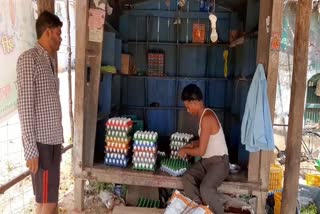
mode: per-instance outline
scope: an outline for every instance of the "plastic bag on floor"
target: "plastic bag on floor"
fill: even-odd
[[[114,204],[115,196],[114,194],[106,190],[103,190],[99,193],[99,197],[108,209],[109,209],[113,208]]]
[[[206,206],[202,205],[199,205],[180,193],[180,192],[176,190],[171,197],[169,201],[169,204],[166,209],[164,214],[187,214],[185,213],[192,214],[213,214],[210,209]]]

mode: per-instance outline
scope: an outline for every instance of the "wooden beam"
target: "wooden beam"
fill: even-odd
[[[272,122],[273,122],[276,94],[278,71],[280,43],[282,28],[282,20],[283,0],[260,0],[260,11],[259,26],[257,60],[257,64],[263,64],[266,72],[268,87],[268,94],[269,106]],[[270,164],[273,159],[273,152],[265,151],[250,153],[248,172],[249,170],[248,181],[255,182],[261,181],[261,189],[268,189],[269,180]],[[263,213],[267,194],[264,192],[260,192],[257,203],[257,213]]]
[[[145,186],[157,187],[179,189],[183,189],[182,181],[180,177],[175,177],[169,176],[162,172],[143,172],[131,169],[125,169],[110,167],[103,165],[95,165],[89,168],[85,168],[81,176],[82,179],[95,180],[102,182],[113,183],[118,183],[130,185]],[[267,192],[267,189],[261,189],[259,183],[245,182],[230,181],[226,181],[218,188],[221,192],[233,194],[235,193],[240,194],[252,194],[253,191],[260,192]]]
[[[165,209],[147,208],[136,207],[122,206],[115,206],[112,211],[112,214],[122,214],[126,213],[135,214],[151,214],[149,213],[156,214],[163,214],[165,211]]]
[[[86,95],[87,99],[85,105],[86,105],[85,118],[85,136],[83,144],[83,148],[85,152],[83,156],[83,165],[89,167],[93,166],[96,134],[97,116],[98,110],[99,88],[100,84],[101,64],[103,44],[104,41],[98,42],[88,41],[86,51],[86,59],[88,68],[90,68],[90,81],[86,81]],[[101,30],[104,31],[104,24]]]
[[[85,110],[86,112],[85,103],[86,98],[85,96],[86,74],[86,59],[87,31],[88,9],[88,1],[77,1],[76,8],[76,55],[75,86],[75,96],[74,129],[74,138],[73,161],[73,169],[75,177],[82,174],[83,160],[83,148],[84,136]],[[75,209],[79,210],[83,210],[83,194],[78,194],[83,191],[83,182],[77,181],[76,179],[75,192],[74,191],[75,199]]]
[[[259,17],[258,39],[257,50],[257,63],[263,64],[265,69],[267,69],[268,55],[268,51],[269,47],[270,39],[270,26],[267,25],[267,21],[268,19],[270,24],[270,18],[272,11],[271,12],[272,6],[272,1],[270,0],[261,0],[260,2]],[[260,182],[260,152],[252,152],[254,153],[250,153],[249,159],[248,170],[248,181],[253,182]]]
[[[38,10],[38,14],[39,14],[44,11],[47,10],[49,12],[54,13],[55,11],[55,0],[38,0],[37,2]]]
[[[295,33],[294,44],[293,76],[292,81],[289,118],[288,136],[286,146],[286,159],[284,181],[284,190],[282,200],[281,213],[295,213],[297,201],[298,186],[300,162],[301,142],[304,107],[304,103],[306,87],[306,79],[308,63],[308,57],[309,37],[312,1],[308,0],[299,0],[297,9]]]

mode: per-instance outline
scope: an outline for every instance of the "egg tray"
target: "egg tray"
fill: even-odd
[[[127,131],[129,132],[125,131],[111,130],[106,130],[106,135],[104,136],[108,137],[106,136],[115,137],[126,137],[131,136],[131,131]]]
[[[133,149],[134,153],[136,151],[141,152],[145,152],[156,153],[157,151],[157,147],[151,146],[144,146],[144,147],[133,145]]]
[[[129,143],[131,141],[131,137],[120,137],[106,136],[105,138],[105,142],[108,143],[108,142],[123,143]]]
[[[111,131],[117,131],[121,132],[130,133],[132,129],[132,125],[131,127],[125,126],[106,126],[106,132]]]
[[[105,157],[105,161],[104,162],[106,165],[118,167],[125,168],[128,166],[129,158],[120,159],[114,158],[109,158]]]
[[[171,159],[176,159],[186,161],[188,161],[189,158],[188,157],[182,158],[178,156],[178,151],[171,151],[170,156]]]
[[[156,142],[158,138],[158,134],[157,132],[149,131],[139,131],[139,130],[134,133],[133,138],[136,141],[147,141]]]
[[[181,169],[177,170],[174,170],[165,166],[161,166],[160,169],[162,171],[172,176],[177,177],[183,176],[184,174],[187,170],[186,168]]]
[[[147,158],[133,157],[133,161],[131,162],[136,163],[140,163],[151,164],[155,164],[156,162],[156,158]]]
[[[129,156],[131,157],[130,153],[128,150],[127,154],[123,153],[107,153],[106,152],[105,157],[117,159],[121,159],[122,160],[128,158]]]
[[[105,153],[108,154],[114,153],[115,154],[128,155],[130,151],[130,147],[123,149],[115,148],[105,147]]]
[[[146,198],[140,197],[138,200],[137,205],[135,206],[139,207],[152,208],[160,208],[160,200],[154,200]]]
[[[156,153],[150,152],[141,151],[135,150],[137,151],[134,151],[133,157],[148,158],[155,158],[157,157]]]
[[[134,141],[133,145],[135,146],[146,147],[157,147],[157,142],[149,141]]]
[[[179,141],[187,143],[188,142],[194,137],[192,134],[184,133],[177,132],[173,134],[172,134],[170,138],[171,141]]]
[[[173,150],[178,150],[188,144],[188,143],[176,141],[171,141],[170,144],[170,149]]]
[[[146,171],[155,171],[156,168],[155,164],[150,164],[151,168],[150,167],[140,166],[136,166],[139,164],[145,164],[143,163],[134,163],[133,167],[131,167],[135,170]]]
[[[165,159],[161,161],[161,165],[160,169],[165,172],[171,175],[172,176],[181,176],[186,172],[189,167],[190,169],[191,164],[189,162],[182,160],[178,159],[174,159],[170,158],[171,159]]]
[[[110,142],[106,142],[106,146],[109,147],[123,149],[127,148],[131,146],[131,143],[130,142],[126,143],[118,142],[112,142],[108,141]]]

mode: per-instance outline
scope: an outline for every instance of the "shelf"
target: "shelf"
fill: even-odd
[[[84,168],[84,173],[81,175],[84,179],[92,177],[101,182],[113,183],[117,183],[131,185],[145,186],[158,187],[178,189],[183,189],[181,177],[172,177],[161,171],[157,170],[154,172],[139,171],[128,168],[121,168],[111,167],[101,164],[94,164],[94,167],[88,167]],[[255,190],[262,190],[259,183],[248,182],[245,174],[241,174],[233,175],[231,174],[222,184],[218,189],[225,193],[229,193],[248,194]]]
[[[172,18],[176,18],[177,16],[177,11],[171,11],[153,10],[127,10],[123,11],[124,14],[134,16],[146,16],[155,17]],[[207,12],[179,12],[179,18],[186,19],[186,18],[197,19],[207,19],[209,22],[209,13]],[[229,19],[230,13],[231,12],[218,12],[215,14],[219,20],[225,19]]]
[[[128,75],[116,74],[112,74],[114,75],[126,77],[135,78],[151,78],[165,80],[217,80],[224,81],[233,80],[235,79],[230,79],[214,77],[178,77],[160,76],[151,76],[145,75],[141,76],[137,75]],[[238,79],[244,81],[247,79]]]
[[[146,45],[159,45],[176,46],[187,46],[196,47],[211,46],[211,47],[215,46],[219,46],[228,47],[229,45],[229,43],[190,43],[172,42],[153,42],[135,41],[127,41],[122,43],[127,44]]]
[[[122,105],[122,108],[134,109],[138,109],[155,110],[184,110],[187,108],[183,107],[173,106],[172,107],[166,106],[153,107],[149,106],[134,106],[126,105]],[[210,108],[217,112],[222,112],[226,111],[226,108],[222,108],[208,107],[209,108]]]

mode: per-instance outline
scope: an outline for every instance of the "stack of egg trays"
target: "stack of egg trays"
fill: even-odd
[[[140,197],[138,200],[137,207],[155,208],[160,208],[160,200],[154,200],[146,198]]]
[[[193,137],[193,135],[191,134],[185,133],[181,133],[177,132],[173,134],[172,133],[170,140],[170,148],[171,152],[170,154],[170,158],[175,159],[181,159],[177,154],[180,149],[190,142],[190,141]],[[186,158],[183,159],[186,160]]]
[[[168,158],[161,161],[161,165],[160,169],[165,172],[171,175],[172,176],[182,176],[187,170],[190,166],[191,164],[187,161],[180,159],[176,159]]]
[[[149,131],[138,131],[134,133],[134,138],[133,136],[134,141],[133,148],[133,169],[142,170],[153,171],[155,170],[157,155],[157,144],[158,134],[157,132]]]
[[[133,124],[132,120],[128,118],[118,117],[114,117],[116,118],[111,118],[107,121],[106,126],[106,136],[105,143],[106,141],[105,152],[105,164],[112,166],[123,167],[127,167],[130,159],[131,139],[130,134]]]

